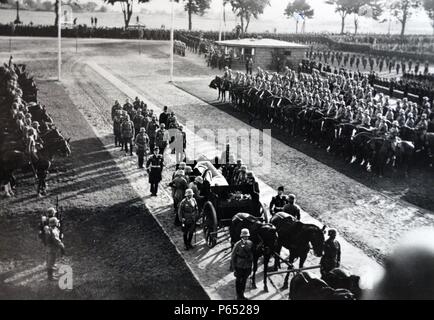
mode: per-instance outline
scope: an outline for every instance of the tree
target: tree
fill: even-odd
[[[434,0],[424,0],[424,3],[423,3],[425,11],[426,11],[428,15],[431,20],[431,24],[433,28],[433,32],[434,30]]]
[[[325,2],[328,4],[336,6],[335,11],[335,12],[339,13],[341,17],[341,34],[344,34],[345,28],[345,21],[347,16],[353,13],[354,9],[353,4],[353,0],[326,0]]]
[[[126,28],[128,28],[133,11],[133,6],[134,0],[105,0],[103,1],[109,4],[114,5],[117,3],[120,3],[122,10],[124,18],[125,29]],[[149,0],[136,0],[137,3],[145,3],[151,1]]]
[[[401,24],[401,37],[404,37],[406,25],[412,14],[414,10],[419,8],[422,4],[422,0],[394,0],[390,5],[390,7],[392,14]]]
[[[368,17],[378,21],[383,12],[383,6],[381,2],[377,0],[353,0],[354,25],[355,29],[354,34],[357,34],[359,25],[359,17],[362,16]]]
[[[232,11],[240,18],[242,33],[247,32],[248,27],[250,23],[252,15],[257,20],[258,16],[264,12],[265,7],[270,5],[269,0],[226,0],[225,3],[230,3],[232,7]]]
[[[306,1],[307,0],[294,0],[294,2],[289,2],[285,10],[284,14],[289,18],[294,17],[295,15],[296,23],[296,33],[298,33],[298,29],[299,17],[303,20],[303,26],[306,18],[309,19],[313,18],[314,14],[314,11]]]
[[[210,4],[211,0],[184,0],[185,4],[184,9],[188,14],[188,27],[191,32],[192,28],[192,15],[194,14],[198,15],[203,16],[210,7]]]
[[[98,6],[98,4],[94,2],[91,1],[84,4],[84,9],[89,12],[94,12]]]

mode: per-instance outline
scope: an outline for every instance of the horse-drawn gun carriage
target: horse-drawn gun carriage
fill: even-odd
[[[234,185],[229,183],[220,171],[215,167],[211,161],[198,161],[194,167],[192,178],[199,176],[203,178],[204,182],[201,197],[198,202],[201,219],[201,225],[203,230],[203,234],[206,244],[211,248],[217,244],[218,234],[219,230],[231,226],[232,218],[237,214],[243,212],[259,218],[264,221],[268,221],[268,215],[265,206],[255,194],[255,186],[250,184]]]

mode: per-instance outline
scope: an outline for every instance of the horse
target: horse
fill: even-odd
[[[335,144],[337,137],[337,130],[338,120],[333,118],[324,118],[322,119],[321,128],[321,136],[323,139],[328,150],[331,151],[336,149],[336,144]]]
[[[251,279],[252,284],[252,288],[256,289],[256,280],[255,278],[258,266],[258,260],[262,255],[264,258],[264,291],[268,292],[267,278],[268,267],[268,263],[273,252],[277,244],[277,232],[274,225],[263,223],[262,219],[258,218],[246,213],[238,213],[232,218],[232,222],[230,226],[231,246],[232,249],[236,242],[240,240],[240,236],[241,230],[245,228],[249,229],[251,235],[250,239],[253,243],[253,267]]]
[[[355,300],[354,296],[349,290],[345,289],[334,289],[328,285],[325,281],[316,278],[312,278],[308,272],[302,272],[297,274],[292,278],[290,286],[289,299],[292,300]]]
[[[360,277],[355,275],[349,275],[341,269],[336,268],[325,274],[322,278],[329,286],[335,289],[347,289],[353,294],[356,299],[360,299],[362,295],[362,290],[359,285],[360,281]]]
[[[280,252],[283,246],[284,247],[289,250],[288,269],[292,268],[292,265],[297,258],[299,258],[299,267],[303,268],[305,262],[311,245],[314,253],[317,257],[322,257],[325,239],[324,236],[325,225],[322,229],[315,225],[309,224],[305,224],[299,221],[294,221],[289,218],[289,214],[283,212],[279,212],[274,215],[270,221],[277,228],[278,240],[276,253],[280,259]],[[288,287],[289,272],[285,278],[283,289]],[[275,259],[275,270],[277,270],[280,263],[278,259]]]
[[[31,104],[28,108],[29,112],[32,116],[32,121],[37,121],[40,125],[40,131],[43,133],[49,130],[47,123],[52,124],[53,120],[49,115],[45,107],[46,106],[42,106],[39,104]]]
[[[355,163],[360,165],[364,165],[366,167],[370,159],[370,153],[367,144],[373,136],[373,132],[361,132],[363,133],[358,133],[351,138],[352,154],[353,158],[355,159],[354,162]]]
[[[226,100],[226,91],[224,88],[224,81],[222,77],[216,76],[214,80],[212,80],[209,86],[210,88],[217,89],[218,91],[218,96],[217,100],[221,101]]]
[[[337,126],[337,136],[336,145],[335,143],[337,153],[339,154],[339,152],[343,155],[345,160],[347,161],[351,160],[352,154],[352,147],[351,140],[354,135],[356,131],[356,127],[354,124],[348,123],[342,123]]]
[[[384,175],[384,169],[387,163],[387,159],[389,159],[392,155],[391,142],[387,139],[383,137],[372,137],[367,143],[368,148],[372,153],[372,163],[374,171],[381,177]]]
[[[70,139],[64,139],[60,132],[56,129],[52,129],[43,136],[44,143],[42,149],[37,152],[37,157],[30,156],[21,149],[16,150],[11,148],[3,151],[0,156],[0,167],[2,170],[3,181],[7,186],[8,182],[13,189],[16,185],[14,175],[15,170],[26,168],[31,165],[35,175],[38,170],[48,171],[51,166],[51,164],[55,156],[68,157],[71,153],[71,151],[69,143]]]

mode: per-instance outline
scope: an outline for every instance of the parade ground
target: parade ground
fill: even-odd
[[[183,251],[182,232],[173,225],[173,205],[169,183],[175,168],[175,158],[168,153],[159,197],[150,197],[147,172],[137,168],[136,157],[127,156],[114,146],[111,109],[115,100],[133,99],[137,96],[159,115],[165,105],[176,113],[179,123],[194,122],[193,130],[187,131],[187,149],[194,148],[209,157],[220,153],[193,131],[204,128],[216,131],[220,129],[263,128],[236,112],[229,105],[216,102],[217,92],[207,86],[220,71],[208,68],[204,58],[188,51],[185,57],[175,56],[174,83],[169,82],[169,61],[170,43],[163,41],[146,41],[87,39],[63,39],[62,82],[57,82],[57,39],[41,38],[13,38],[9,52],[9,37],[0,37],[0,60],[6,62],[12,54],[15,63],[25,63],[34,75],[39,88],[38,96],[65,137],[71,138],[72,156],[57,160],[48,180],[48,197],[36,198],[34,176],[18,175],[19,188],[15,197],[0,199],[0,299],[235,299],[234,276],[229,270],[230,250],[229,233],[220,231],[217,246],[209,250],[199,229],[195,240],[195,250]],[[367,288],[380,273],[383,259],[404,232],[423,226],[432,226],[434,222],[433,169],[415,167],[407,179],[401,172],[387,172],[384,178],[380,179],[298,138],[292,138],[273,129],[271,133],[272,155],[269,172],[252,161],[250,167],[258,179],[263,201],[269,202],[280,184],[296,196],[303,211],[301,220],[319,225],[336,228],[342,247],[342,265],[348,272],[362,276],[362,282]],[[37,225],[41,211],[56,204],[57,195],[64,219],[66,255],[60,263],[71,265],[74,276],[74,289],[66,291],[46,282],[44,249],[37,236]],[[280,290],[284,277],[272,276],[269,292],[262,292],[262,263],[257,274],[258,289],[251,290],[249,284],[246,296],[253,299],[288,299],[288,292]],[[310,255],[306,265],[318,265],[319,259]]]

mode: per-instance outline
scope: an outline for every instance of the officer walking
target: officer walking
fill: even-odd
[[[325,241],[324,248],[324,253],[320,261],[320,271],[323,278],[327,273],[336,268],[340,267],[341,255],[341,248],[340,244],[336,239],[337,233],[335,229],[329,229],[328,234],[329,238]]]
[[[164,160],[163,156],[159,153],[159,149],[160,148],[156,147],[154,149],[154,153],[148,160],[146,165],[149,177],[150,189],[151,195],[153,196],[157,196],[158,190],[158,186],[159,184],[162,179],[162,172],[164,164]]]
[[[193,248],[192,244],[191,244],[194,232],[195,232],[196,224],[199,212],[197,203],[194,197],[194,193],[192,189],[187,189],[185,192],[185,197],[179,205],[178,212],[179,219],[182,225],[183,237],[185,247],[185,251]]]
[[[135,139],[136,151],[138,158],[138,166],[141,170],[143,168],[144,160],[144,158],[149,148],[149,137],[147,136],[145,128],[141,127],[139,132]]]
[[[232,253],[231,260],[231,266],[234,270],[234,274],[236,278],[236,292],[238,300],[248,300],[244,295],[247,280],[252,270],[253,258],[253,243],[249,240],[250,234],[249,229],[242,229],[240,237],[241,237],[241,240],[237,242],[234,246]]]
[[[291,193],[288,197],[288,204],[287,204],[283,207],[283,211],[291,215],[298,220],[300,220],[301,216],[300,215],[300,208],[296,203],[296,196],[292,194]]]
[[[56,217],[51,217],[48,221],[48,225],[44,229],[45,233],[46,253],[46,258],[47,272],[48,280],[52,281],[55,280],[54,274],[56,259],[59,253],[64,254],[65,247],[63,243],[60,238],[59,221]]]
[[[121,132],[124,145],[126,154],[127,155],[129,151],[131,157],[133,154],[132,140],[133,140],[135,130],[134,129],[134,124],[130,119],[129,115],[125,115],[125,119],[122,123],[121,128]],[[128,149],[128,144],[130,148],[130,150],[128,150]]]
[[[282,212],[284,208],[284,206],[288,204],[289,202],[288,197],[282,193],[284,193],[284,188],[285,187],[281,186],[278,189],[278,193],[276,196],[272,197],[269,208],[270,208],[270,212],[272,216],[276,213],[278,212]]]

